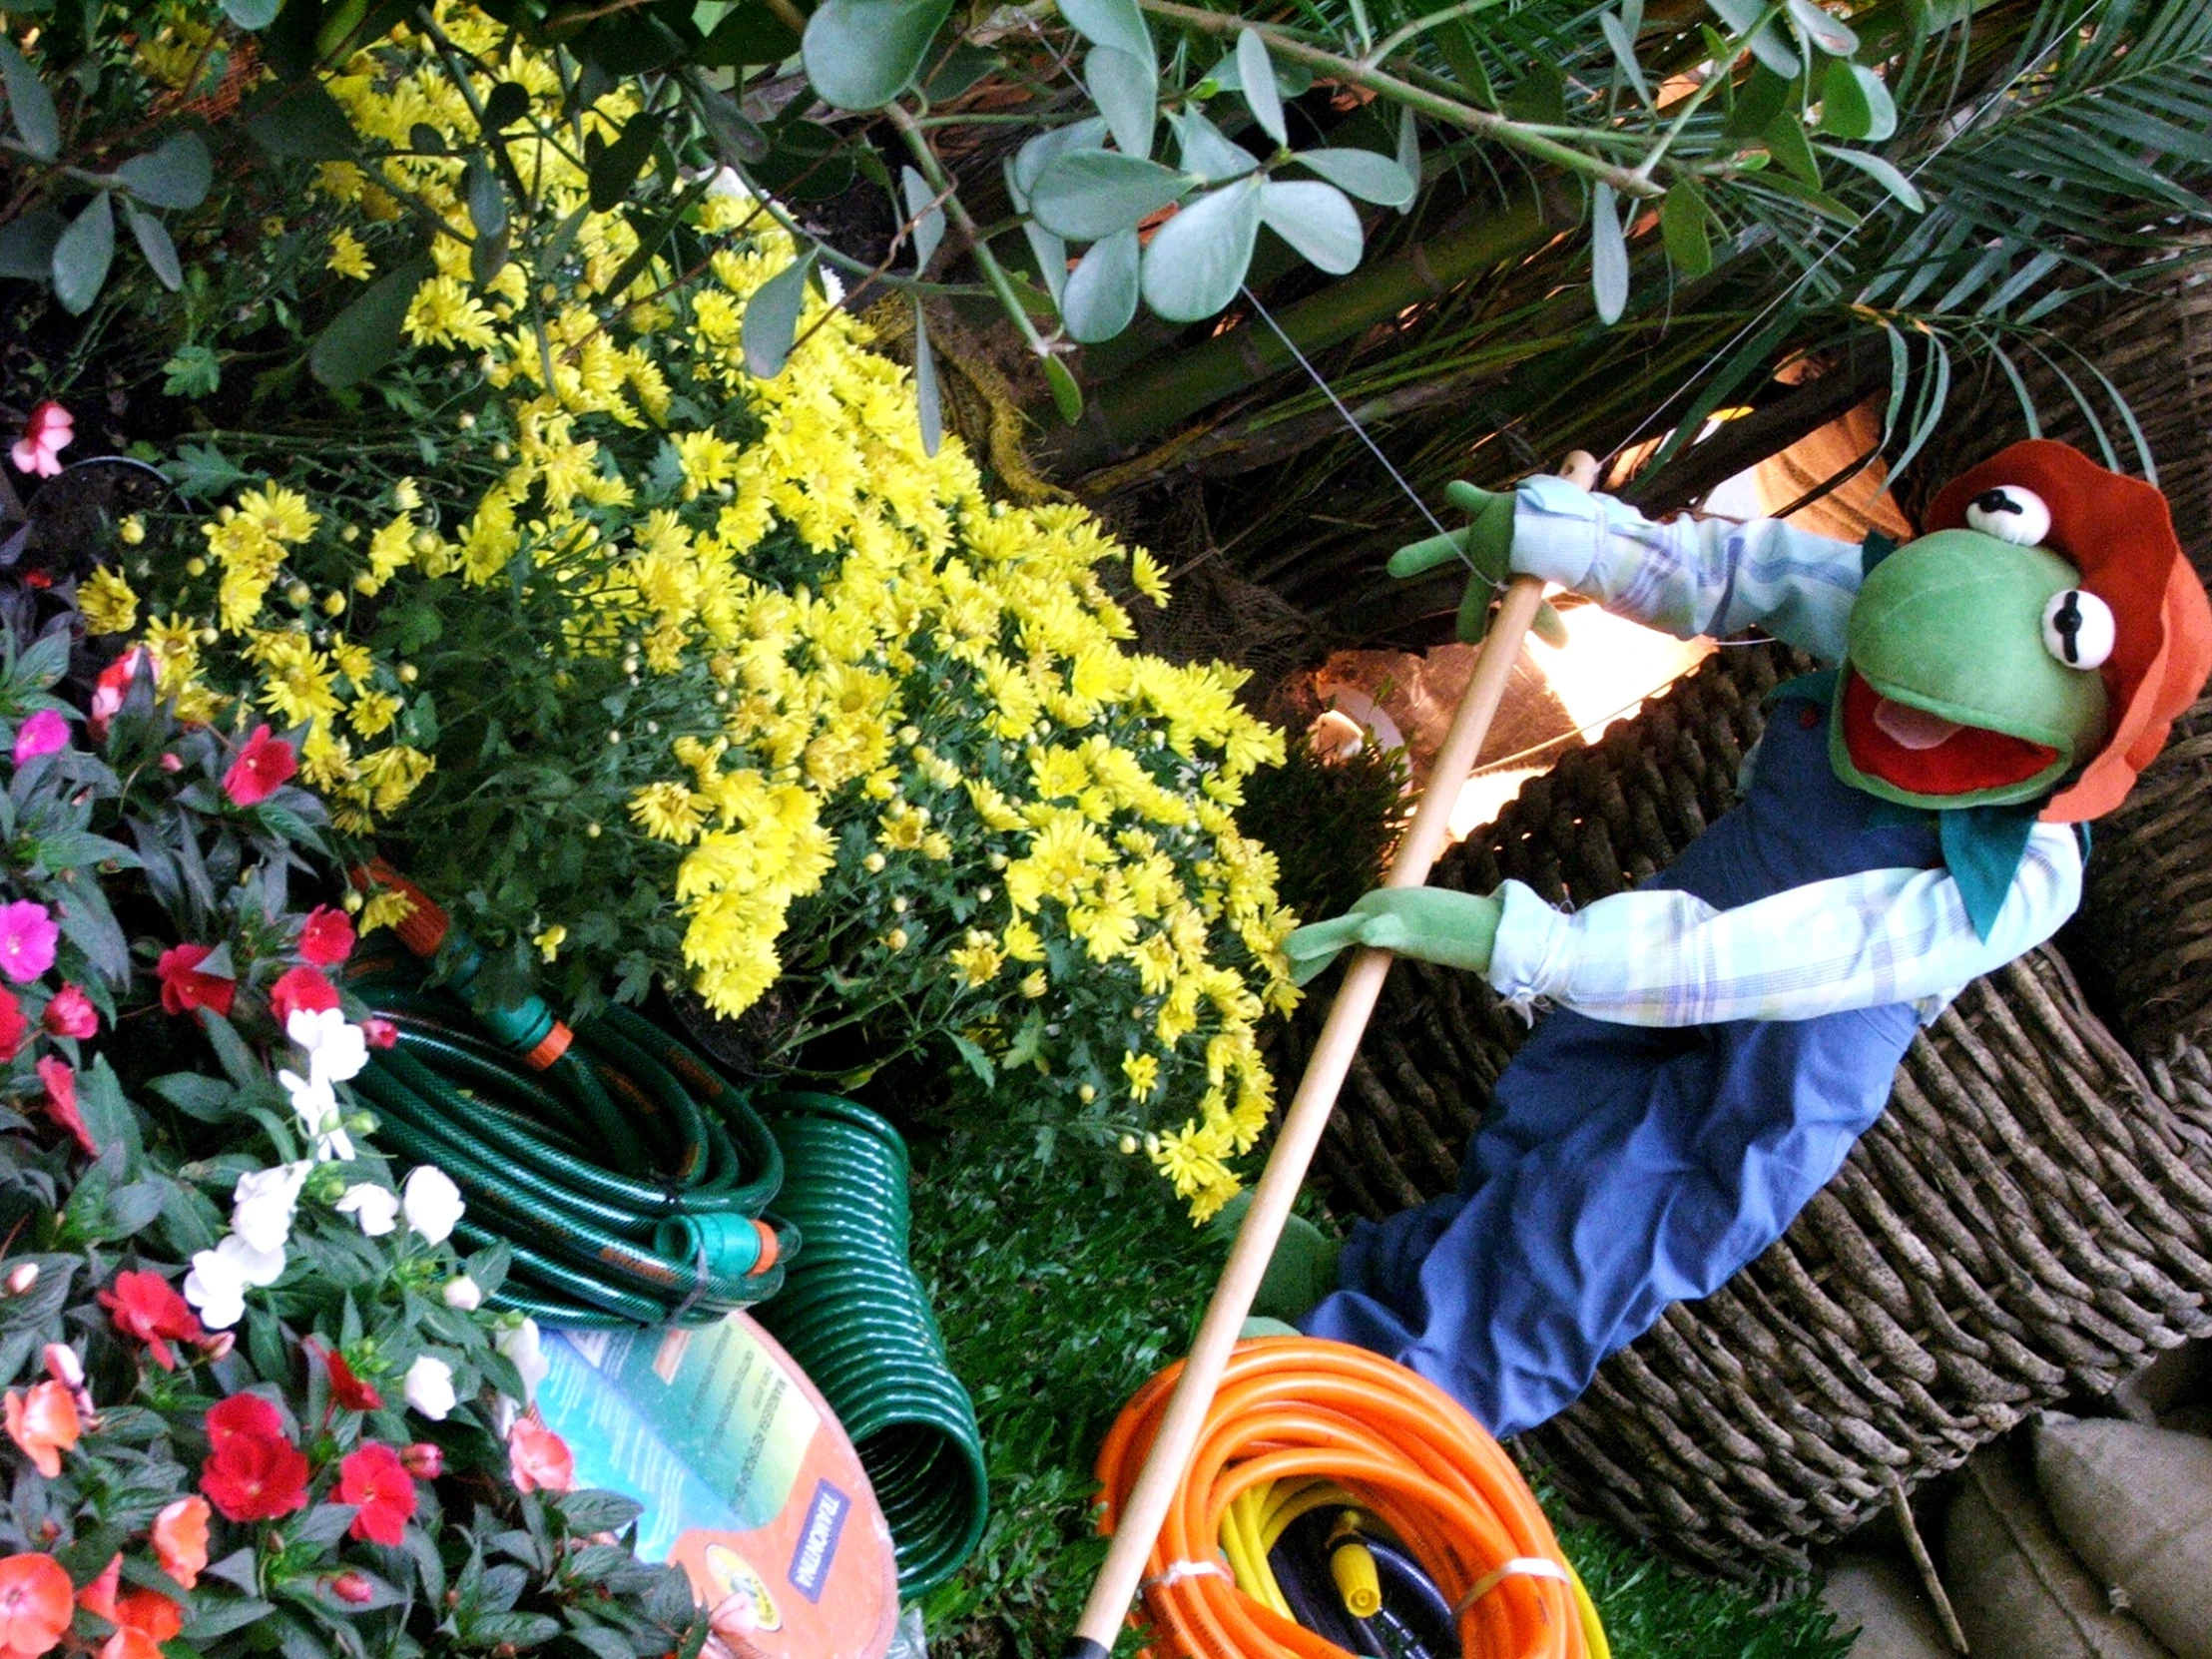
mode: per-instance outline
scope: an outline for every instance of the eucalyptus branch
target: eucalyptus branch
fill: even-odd
[[[1443,123],[1470,131],[1598,182],[1610,184],[1621,196],[1648,199],[1664,196],[1664,189],[1635,171],[1596,158],[1536,132],[1508,117],[1424,90],[1399,77],[1368,67],[1366,63],[1311,44],[1277,27],[1166,0],[1135,0],[1142,11],[1218,37],[1233,37],[1250,28],[1272,51],[1378,93]]]
[[[1408,22],[1377,44],[1361,60],[1364,66],[1373,69],[1379,67],[1407,42],[1445,23],[1489,9],[1502,0],[1458,0],[1458,3]]]
[[[757,183],[747,177],[746,181],[765,213],[799,245],[816,247],[820,260],[846,273],[884,285],[914,292],[972,298],[988,290],[974,283],[931,282],[881,272],[859,259],[843,254],[802,227]]]
[[[885,115],[901,134],[931,190],[939,194],[949,218],[967,240],[977,264],[1005,310],[1017,325],[1033,353],[1041,357],[1051,355],[1050,346],[1040,337],[1009,276],[994,254],[960,199],[914,116],[896,102],[886,107]]]
[[[1778,0],[1772,0],[1751,27],[1739,37],[1734,50],[1725,64],[1716,63],[1702,83],[1684,100],[1671,125],[1635,170],[1640,177],[1649,179],[1660,161],[1683,132],[1691,118],[1714,91],[1729,81],[1736,64],[1749,48],[1750,41],[1781,14],[1783,7]]]

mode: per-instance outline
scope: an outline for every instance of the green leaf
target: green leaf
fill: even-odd
[[[1886,159],[1868,152],[1827,145],[1815,147],[1823,154],[1867,174],[1878,182],[1894,198],[1910,211],[1917,214],[1926,211],[1927,203],[1922,194],[1900,170]]]
[[[1767,21],[1749,40],[1750,48],[1759,62],[1781,76],[1794,77],[1802,72],[1802,63],[1785,32],[1772,21]],[[1767,10],[1765,0],[1706,0],[1710,9],[1724,20],[1739,37],[1760,23]]]
[[[1817,129],[1845,140],[1881,143],[1895,135],[1898,120],[1895,102],[1882,78],[1872,70],[1838,58],[1829,64],[1823,83],[1822,112]]]
[[[836,108],[873,111],[891,102],[912,81],[951,9],[951,0],[828,0],[810,18],[802,40],[802,62],[817,94]]]
[[[464,169],[464,196],[471,223],[477,236],[485,240],[497,239],[506,231],[508,219],[507,197],[492,168],[481,154],[470,157]]]
[[[1477,107],[1487,110],[1498,109],[1498,99],[1479,50],[1476,37],[1464,19],[1454,19],[1432,32],[1436,44],[1460,86]]]
[[[1787,12],[1802,34],[1819,51],[1840,58],[1848,58],[1859,49],[1859,36],[1844,23],[1811,0],[1786,0]]]
[[[222,375],[220,361],[212,348],[200,343],[187,343],[161,365],[166,376],[163,389],[166,395],[190,399],[211,395],[220,388]]]
[[[766,6],[749,1],[731,6],[730,11],[691,55],[693,62],[703,68],[720,68],[738,65],[772,65],[781,64],[800,50],[800,36]]]
[[[1417,123],[1410,107],[1401,108],[1395,158],[1399,168],[1414,184],[1416,196],[1422,172]],[[1409,196],[1398,210],[1401,215],[1410,215],[1415,197]]]
[[[963,1061],[988,1090],[995,1088],[996,1073],[990,1058],[973,1041],[955,1032],[948,1034],[953,1045]]]
[[[1763,65],[1757,65],[1738,92],[1723,125],[1723,137],[1739,142],[1759,136],[1778,118],[1789,105],[1797,89],[1794,81],[1778,75]]]
[[[1241,179],[1184,207],[1156,232],[1142,259],[1141,286],[1145,299],[1158,314],[1172,321],[1196,321],[1216,314],[1236,296],[1248,270],[1261,220],[1261,180]]]
[[[1063,290],[1069,275],[1067,264],[1068,251],[1065,241],[1049,232],[1032,220],[1025,220],[1022,229],[1047,294],[1055,308],[1062,306]]]
[[[686,84],[719,154],[726,163],[752,165],[766,159],[772,149],[768,136],[742,109],[736,101],[700,76],[687,77]]]
[[[1618,12],[1604,12],[1599,17],[1600,29],[1626,82],[1639,101],[1648,108],[1652,103],[1648,84],[1636,57],[1633,29]]]
[[[1148,25],[1135,0],[1060,0],[1059,9],[1066,23],[1095,44],[1110,47],[1147,60],[1155,59],[1155,48]]]
[[[1065,423],[1072,426],[1081,418],[1083,407],[1083,394],[1072,373],[1058,356],[1046,356],[1043,360],[1044,372],[1057,410]]]
[[[523,120],[531,110],[528,90],[520,83],[505,79],[492,87],[483,102],[482,130],[489,135],[499,133]]]
[[[110,193],[101,190],[70,225],[54,246],[51,268],[57,298],[73,314],[83,314],[98,296],[112,264],[116,244],[114,214]]]
[[[173,292],[182,288],[183,273],[175,246],[162,222],[135,202],[127,199],[124,208],[134,236],[150,267],[165,286]]]
[[[61,139],[59,117],[53,98],[33,68],[12,43],[0,38],[0,78],[4,78],[12,121],[19,138],[37,159],[51,161],[58,155]]]
[[[1815,190],[1821,189],[1823,182],[1819,163],[1797,112],[1787,109],[1767,127],[1764,135],[1768,148],[1776,160],[1802,183]]]
[[[1007,166],[1007,179],[1011,196],[1017,209],[1025,213],[1029,211],[1029,194],[1036,180],[1052,162],[1074,150],[1097,148],[1108,133],[1103,118],[1094,117],[1039,134],[1024,143]]]
[[[230,461],[214,444],[183,442],[178,446],[177,455],[164,466],[164,473],[182,494],[190,498],[209,499],[227,492],[236,485],[247,480],[250,475]]]
[[[1220,183],[1255,171],[1262,164],[1249,150],[1230,141],[1207,117],[1193,108],[1171,113],[1170,120],[1177,137],[1182,170],[1208,183]]]
[[[1139,297],[1140,246],[1137,232],[1131,228],[1094,244],[1066,278],[1057,302],[1071,336],[1082,343],[1094,343],[1115,337],[1132,322]]]
[[[1049,232],[1076,241],[1096,241],[1132,227],[1149,215],[1178,201],[1186,187],[1183,175],[1147,160],[1101,149],[1076,150],[1056,160],[1039,175],[1031,191],[1031,213]]]
[[[427,260],[415,259],[375,280],[317,335],[308,353],[309,368],[318,382],[335,389],[357,384],[388,362],[399,351],[403,321],[416,289],[435,270]]]
[[[173,1073],[154,1079],[149,1086],[153,1092],[199,1121],[214,1123],[225,1121],[233,1115],[232,1104],[237,1091],[231,1084],[219,1079],[193,1073]]]
[[[595,212],[607,213],[622,205],[651,158],[665,118],[659,113],[643,110],[629,119],[615,142],[588,154],[589,203]]]
[[[1085,82],[1121,152],[1134,157],[1149,157],[1157,121],[1157,65],[1149,58],[1139,59],[1115,47],[1093,47],[1085,61]]]
[[[959,97],[1004,67],[1004,60],[999,53],[963,42],[952,50],[933,70],[923,89],[924,95],[932,104],[944,103]]]
[[[168,138],[152,152],[126,160],[115,171],[131,195],[147,205],[164,209],[189,210],[204,202],[212,185],[213,162],[204,142],[195,134],[182,131]]]
[[[1615,193],[1609,184],[1600,182],[1592,187],[1592,289],[1598,318],[1608,326],[1618,320],[1625,307],[1629,286],[1628,258]]]
[[[1712,250],[1705,222],[1706,212],[1703,197],[1693,182],[1683,179],[1669,189],[1661,205],[1660,222],[1664,243],[1670,262],[1686,276],[1695,277],[1705,275],[1712,267]]]
[[[919,294],[914,297],[914,375],[919,426],[925,453],[933,457],[941,446],[943,433],[941,400],[932,352],[928,343],[925,316]]]
[[[624,1495],[606,1490],[588,1489],[563,1494],[554,1500],[571,1534],[586,1535],[599,1532],[618,1532],[643,1512],[643,1505]]]
[[[1554,65],[1540,62],[1531,67],[1514,86],[1504,101],[1504,113],[1521,122],[1540,125],[1563,125],[1566,121],[1565,95],[1566,87],[1564,76]]]
[[[240,28],[250,31],[260,31],[274,21],[282,5],[282,0],[222,0],[222,9],[232,22]]]
[[[935,204],[935,194],[918,171],[909,166],[901,169],[901,190],[907,217],[913,226],[912,236],[917,276],[925,269],[941,244],[945,221],[943,208]]]
[[[244,111],[245,128],[270,155],[281,159],[331,161],[351,158],[357,148],[357,137],[344,111],[318,81],[299,80],[275,84]]]
[[[1259,125],[1280,146],[1287,144],[1287,132],[1282,105],[1265,43],[1255,30],[1247,28],[1240,32],[1236,48],[1242,95]]]
[[[1408,208],[1417,193],[1416,176],[1396,161],[1368,150],[1353,148],[1329,148],[1298,153],[1295,159],[1301,165],[1353,197],[1388,208]]]
[[[741,342],[749,371],[760,378],[771,379],[780,373],[792,350],[818,251],[810,246],[806,254],[759,287],[748,301],[741,325]]]
[[[61,215],[50,208],[36,208],[0,228],[0,276],[47,281],[51,277],[53,250],[67,224]]]
[[[1261,188],[1261,215],[1263,223],[1318,269],[1335,276],[1345,275],[1359,266],[1365,240],[1358,213],[1346,195],[1331,184],[1308,181],[1285,182],[1267,181]]]

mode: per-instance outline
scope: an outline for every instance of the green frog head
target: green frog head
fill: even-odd
[[[1968,515],[1974,526],[1934,531],[1881,559],[1868,574],[1851,613],[1830,738],[1832,764],[1843,781],[1889,801],[1935,809],[2026,803],[2050,795],[2100,747],[2108,728],[2108,697],[2100,671],[2114,638],[2112,613],[2067,559],[2021,539],[2048,526],[2048,513],[2030,491],[1995,489]]]

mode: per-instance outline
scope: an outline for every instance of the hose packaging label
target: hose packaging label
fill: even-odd
[[[701,1603],[712,1609],[718,1645],[730,1659],[877,1659],[889,1648],[897,1611],[895,1567],[889,1531],[854,1452],[828,1405],[780,1347],[746,1315],[696,1330],[547,1332],[544,1346],[550,1369],[538,1391],[537,1409],[572,1448],[578,1484],[624,1492],[646,1505],[638,1524],[638,1553],[684,1566]]]

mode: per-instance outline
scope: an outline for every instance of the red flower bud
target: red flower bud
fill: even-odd
[[[339,1600],[355,1605],[365,1604],[374,1597],[374,1585],[363,1573],[353,1570],[347,1570],[336,1575],[329,1582],[330,1592]]]
[[[440,1446],[427,1442],[413,1442],[400,1451],[400,1460],[408,1472],[417,1480],[435,1480],[443,1473],[443,1452]]]
[[[399,1035],[396,1025],[387,1019],[371,1015],[359,1022],[366,1046],[373,1049],[389,1049],[395,1046]]]

